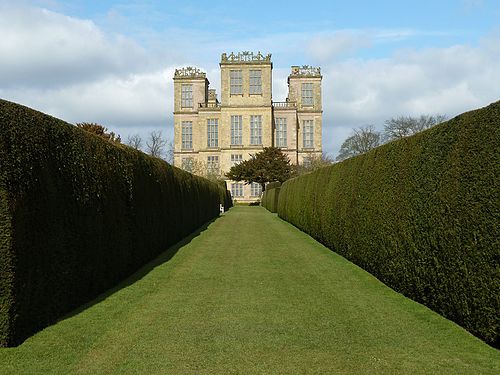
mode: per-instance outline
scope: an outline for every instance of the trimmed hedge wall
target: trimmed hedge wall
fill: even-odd
[[[261,205],[271,212],[276,213],[277,211],[278,199],[280,190],[281,182],[272,182],[267,184],[266,189],[263,193],[261,203]]]
[[[485,108],[469,112],[417,135],[384,145],[365,154],[286,182],[282,185],[278,207],[278,215],[363,268],[394,289],[434,310],[459,324],[491,345],[499,347],[500,294],[500,101]]]
[[[220,193],[219,194],[220,200],[220,204],[222,204],[224,208],[224,212],[230,209],[233,205],[231,194],[227,189],[227,182],[224,180],[219,180],[218,182],[221,188],[222,189],[219,189]]]
[[[111,287],[197,228],[218,216],[220,199],[226,194],[220,185],[190,174],[126,146],[114,144],[55,118],[14,103],[0,100],[0,346],[15,346],[36,331],[50,324],[66,313]]]

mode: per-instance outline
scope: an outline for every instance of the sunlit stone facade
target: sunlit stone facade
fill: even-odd
[[[278,102],[272,101],[272,69],[271,54],[265,55],[259,53],[244,52],[236,54],[222,54],[220,63],[221,73],[221,98],[220,102],[214,89],[209,89],[209,82],[204,72],[192,67],[177,69],[174,76],[174,165],[203,176],[224,178],[224,174],[236,163],[245,160],[265,147],[274,146],[279,147],[286,153],[293,164],[307,163],[309,157],[322,155],[322,106],[321,83],[322,79],[320,68],[305,66],[292,66],[288,81],[288,96],[285,101]],[[259,199],[261,186],[227,181],[235,200],[251,202]]]

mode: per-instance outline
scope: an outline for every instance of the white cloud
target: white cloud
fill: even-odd
[[[460,45],[443,48],[401,51],[390,58],[370,60],[349,60],[327,64],[323,67],[324,87],[323,97],[325,112],[325,148],[338,152],[341,144],[345,138],[345,133],[341,138],[338,131],[340,127],[357,127],[367,124],[373,124],[381,130],[385,120],[398,115],[415,115],[441,113],[452,117],[462,112],[483,106],[500,99],[500,63],[500,38],[495,35],[481,41],[478,46]]]
[[[50,90],[26,89],[7,90],[9,99],[35,108],[72,123],[81,122],[98,122],[109,128],[115,129],[117,133],[124,135],[130,133],[131,129],[140,127],[151,128],[166,128],[173,125],[169,122],[173,109],[173,104],[169,94],[174,91],[172,80],[174,68],[169,68],[164,70],[138,74],[133,74],[123,77],[111,77],[87,83],[83,82]],[[0,95],[4,96],[1,89]]]
[[[272,52],[274,67],[273,100],[285,100],[287,93],[287,78],[291,65],[320,64],[323,72],[324,150],[336,155],[341,144],[353,128],[369,124],[382,128],[384,120],[402,114],[444,113],[450,116],[499,100],[500,74],[500,36],[493,35],[476,45],[458,45],[442,48],[406,49],[384,58],[366,59],[352,57],[359,49],[370,48],[381,41],[387,42],[420,34],[414,30],[349,30],[313,33],[274,34],[269,36],[234,40],[229,36],[205,33],[192,30],[175,30],[175,38],[152,34],[148,50],[133,40],[105,32],[93,22],[70,17],[41,9],[0,5],[0,97],[19,102],[71,122],[93,121],[101,123],[125,138],[128,134],[139,133],[144,136],[151,130],[160,129],[168,136],[172,136],[173,76],[174,68],[183,65],[196,65],[207,71],[211,86],[220,90],[220,76],[218,61],[222,52],[245,50]]]
[[[153,53],[145,50],[135,42],[123,36],[106,33],[93,22],[70,17],[43,9],[24,6],[8,6],[0,4],[0,85],[0,97],[29,106],[72,123],[81,122],[98,122],[126,138],[127,134],[138,133],[144,136],[152,130],[162,129],[164,134],[172,136],[173,131],[171,121],[173,104],[169,97],[173,89],[172,79],[174,67],[169,67]]]
[[[141,47],[131,40],[119,35],[106,35],[91,21],[77,19],[39,8],[0,5],[0,87],[55,87],[81,81],[97,79],[126,72],[139,71],[150,64],[149,57]]]
[[[359,48],[364,48],[372,46],[372,38],[365,33],[349,31],[340,31],[333,33],[324,33],[313,36],[309,42],[307,47],[310,54],[314,60],[323,63],[329,60],[338,58],[347,53],[352,52]]]

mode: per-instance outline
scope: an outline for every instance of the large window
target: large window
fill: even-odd
[[[242,74],[242,70],[231,70],[230,73],[230,94],[233,95],[238,95],[243,94],[242,86],[243,86]]]
[[[312,160],[311,157],[303,157],[303,167],[306,168],[310,168],[312,164]]]
[[[258,115],[254,116],[250,116],[250,144],[253,145],[261,145],[262,143],[262,117],[261,115]]]
[[[193,171],[193,159],[190,157],[183,157],[181,160],[182,163],[181,168],[186,171],[191,172]]]
[[[181,136],[182,139],[181,146],[182,149],[192,149],[192,121],[182,121],[182,125]]]
[[[276,118],[276,147],[287,147],[287,127],[286,118]]]
[[[208,174],[213,175],[218,175],[219,173],[219,157],[217,156],[208,156],[207,159],[207,170]]]
[[[262,188],[261,184],[253,182],[251,185],[251,196],[254,197],[258,197],[260,196],[262,192]]]
[[[313,84],[311,83],[302,83],[302,105],[305,106],[313,106]]]
[[[218,119],[207,119],[207,147],[218,147]]]
[[[243,161],[242,156],[242,154],[232,154],[231,157],[231,167],[232,167],[238,164]]]
[[[241,145],[242,143],[242,116],[231,116],[231,145]]]
[[[232,183],[231,186],[231,194],[233,198],[238,197],[243,197],[243,183]]]
[[[249,77],[250,84],[249,89],[250,87],[250,94],[261,94],[262,92],[262,87],[261,70],[250,70]]]
[[[313,120],[304,120],[303,123],[303,147],[306,148],[313,148],[314,146],[314,129]]]
[[[184,108],[193,108],[193,89],[191,84],[182,84],[181,87],[181,107]]]

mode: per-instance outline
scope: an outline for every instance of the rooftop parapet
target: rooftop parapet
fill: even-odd
[[[189,67],[185,67],[177,69],[176,68],[174,75],[174,79],[177,78],[201,78],[206,79],[206,73],[200,70],[199,68],[188,66]]]
[[[271,53],[267,54],[266,56],[262,55],[260,51],[256,54],[252,52],[246,51],[236,53],[235,55],[232,51],[228,56],[225,52],[221,56],[221,64],[228,64],[235,63],[233,64],[250,63],[254,64],[257,63],[271,63]]]
[[[291,68],[291,72],[290,77],[322,77],[321,75],[321,71],[320,67],[315,67],[307,65],[303,65],[305,66],[292,66]]]
[[[216,89],[209,89],[208,92],[208,100],[211,101],[216,101],[217,103],[218,99],[217,101],[217,96]]]

